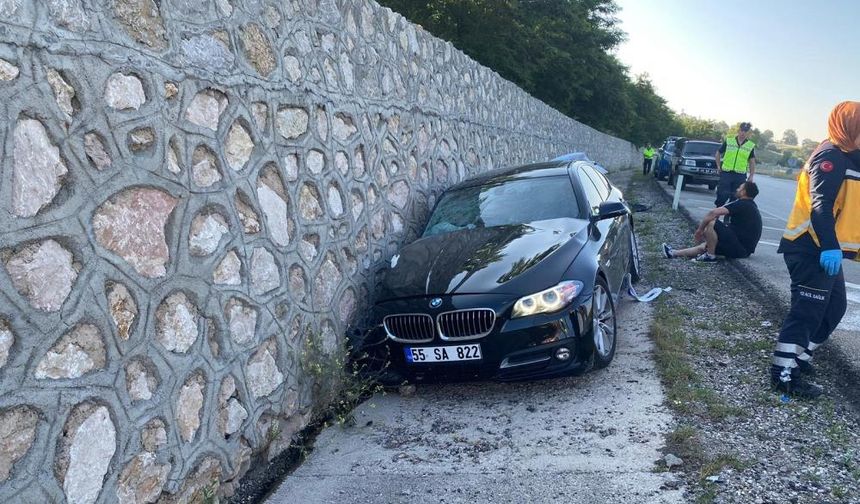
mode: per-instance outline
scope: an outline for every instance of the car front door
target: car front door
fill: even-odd
[[[599,246],[598,259],[599,266],[606,276],[612,292],[616,292],[623,277],[626,258],[623,251],[619,254],[619,247],[623,234],[621,230],[624,226],[623,216],[599,221],[594,224],[599,232],[594,235],[600,242]],[[610,199],[611,189],[607,182],[591,167],[583,162],[577,171],[579,180],[588,199],[589,205],[595,212],[601,203]]]
[[[604,267],[613,293],[618,291],[629,268],[630,254],[629,237],[630,219],[629,214],[604,221],[609,225],[606,235],[604,252],[610,259]],[[610,182],[601,174],[589,166],[584,166],[583,170],[588,177],[596,187],[602,201],[623,201],[620,191],[614,190]]]

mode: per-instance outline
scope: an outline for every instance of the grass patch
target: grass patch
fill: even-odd
[[[715,502],[717,496],[717,492],[718,488],[716,484],[709,482],[703,485],[704,493],[698,496],[695,501],[696,504],[711,504]]]
[[[737,342],[731,347],[730,352],[731,355],[745,355],[765,351],[769,353],[773,351],[775,344],[775,342],[768,339],[758,339],[754,337],[750,337],[749,339],[745,339]]]
[[[700,471],[700,479],[704,479],[719,474],[724,468],[728,467],[740,472],[748,466],[748,465],[732,454],[720,454],[703,465]]]
[[[720,421],[730,417],[744,415],[744,410],[727,405],[721,397],[704,383],[701,377],[689,362],[688,352],[699,344],[699,340],[689,342],[683,329],[683,319],[665,298],[659,298],[657,302],[651,333],[656,348],[655,361],[667,392],[667,398],[671,407],[680,413],[704,416],[716,421]],[[718,339],[709,339],[704,342],[709,345],[713,342],[724,342]]]
[[[679,457],[687,464],[692,464],[696,466],[700,466],[707,462],[707,456],[703,447],[698,437],[698,432],[693,426],[687,425],[681,425],[667,435],[666,442],[666,450],[671,453]]]
[[[728,318],[719,321],[717,325],[718,330],[728,335],[733,334],[738,334],[747,333],[749,330],[749,323],[746,321],[739,320],[732,318]]]

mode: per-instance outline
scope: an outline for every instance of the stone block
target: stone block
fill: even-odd
[[[5,266],[14,286],[21,295],[25,297],[34,308],[45,311],[52,312],[58,311],[71,292],[74,283],[77,278],[78,272],[73,262],[73,254],[51,238],[42,242],[29,245],[11,256]]]
[[[265,77],[269,75],[276,68],[274,53],[265,35],[262,30],[258,25],[252,23],[242,27],[239,32],[246,58],[259,74]]]
[[[35,440],[37,426],[39,419],[38,413],[33,408],[26,406],[17,406],[12,408],[0,411],[0,483],[8,480],[13,469],[14,464],[26,455]]]
[[[189,121],[199,126],[213,131],[217,131],[221,115],[226,109],[228,104],[228,100],[225,94],[217,90],[211,88],[202,90],[195,95],[186,111],[185,118]]]
[[[154,503],[162,493],[172,466],[170,463],[159,464],[154,454],[149,452],[142,452],[134,457],[125,467],[120,474],[117,482],[116,499],[119,504],[143,504]]]
[[[138,314],[136,302],[124,285],[120,283],[109,283],[107,290],[107,298],[112,320],[117,331],[117,335],[120,340],[127,341],[130,335],[131,329]]]
[[[269,395],[283,383],[284,377],[277,365],[278,348],[274,339],[270,339],[260,346],[248,362],[245,371],[248,388],[253,396],[257,398],[265,397]]]
[[[197,340],[200,330],[198,323],[199,315],[196,307],[183,292],[176,292],[167,297],[156,310],[156,340],[164,346],[167,350],[178,353],[186,353]]]
[[[221,214],[215,212],[205,211],[197,215],[192,221],[189,236],[189,251],[192,255],[201,256],[206,256],[214,253],[218,249],[221,238],[229,232],[229,226],[226,220]]]
[[[71,379],[78,378],[92,371],[103,369],[106,364],[106,352],[103,340],[99,329],[91,324],[80,324],[61,338],[38,363],[35,373],[36,379]]]
[[[113,196],[96,210],[92,220],[92,225],[96,240],[101,246],[123,258],[140,274],[149,278],[165,276],[166,271],[165,267],[170,258],[165,235],[165,224],[179,201],[165,191],[147,187],[131,187]]]
[[[219,263],[216,267],[213,273],[213,282],[217,285],[239,285],[242,283],[241,274],[241,261],[234,250],[230,250]]]
[[[66,499],[69,504],[92,504],[97,500],[102,491],[103,482],[116,448],[116,428],[106,406],[90,403],[82,403],[75,407],[67,420],[57,455],[57,472],[61,478]]]
[[[180,390],[175,409],[176,411],[176,425],[182,440],[186,443],[192,442],[200,426],[200,414],[203,408],[206,383],[205,379],[202,374],[196,374],[187,380]]]
[[[64,177],[68,171],[65,162],[61,159],[59,150],[52,142],[44,125],[36,119],[23,118],[18,120],[13,135],[12,207],[13,213],[19,217],[32,217],[51,202],[60,190]]]
[[[131,38],[153,49],[161,50],[167,47],[166,34],[158,4],[153,0],[115,0],[112,4],[117,21]]]

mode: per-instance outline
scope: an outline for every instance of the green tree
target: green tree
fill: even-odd
[[[681,135],[688,138],[717,141],[722,141],[725,137],[726,133],[729,128],[723,123],[721,124],[713,120],[700,118],[683,114],[679,118],[681,126]]]
[[[630,130],[625,138],[638,145],[650,144],[654,146],[659,146],[667,136],[674,135],[683,128],[675,115],[667,105],[665,100],[657,94],[647,74],[643,74],[636,77],[635,81],[631,84],[628,93],[632,100],[634,114],[633,121],[630,125]]]
[[[798,137],[796,133],[793,129],[788,129],[784,131],[782,140],[784,144],[795,146],[798,145]]]
[[[804,159],[808,159],[812,152],[819,146],[819,142],[806,138],[801,142],[800,151]]]
[[[449,41],[477,61],[491,68],[526,91],[562,112],[595,128],[628,139],[638,144],[660,141],[674,129],[671,111],[657,94],[647,77],[631,79],[626,68],[611,52],[624,38],[616,17],[618,8],[613,0],[429,0],[422,2],[411,0],[381,0],[382,4],[393,9],[437,36]]]
[[[762,148],[764,148],[773,142],[774,134],[772,130],[767,129],[762,132],[760,138],[762,142]]]

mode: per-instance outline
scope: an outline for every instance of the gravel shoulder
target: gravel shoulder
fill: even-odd
[[[860,502],[860,429],[851,393],[839,387],[844,383],[838,362],[818,358],[819,376],[816,380],[827,388],[827,397],[814,403],[785,400],[770,390],[767,374],[770,358],[784,311],[781,303],[766,302],[773,296],[744,276],[744,269],[724,261],[714,264],[699,264],[684,260],[664,260],[658,249],[663,240],[677,246],[691,244],[693,227],[682,215],[671,211],[669,199],[650,177],[634,176],[626,194],[634,201],[651,208],[636,215],[647,284],[673,287],[672,293],[657,300],[651,334],[657,349],[655,357],[667,394],[667,404],[674,412],[679,424],[667,438],[667,452],[684,461],[671,469],[688,484],[688,501],[704,503],[791,503]]]

